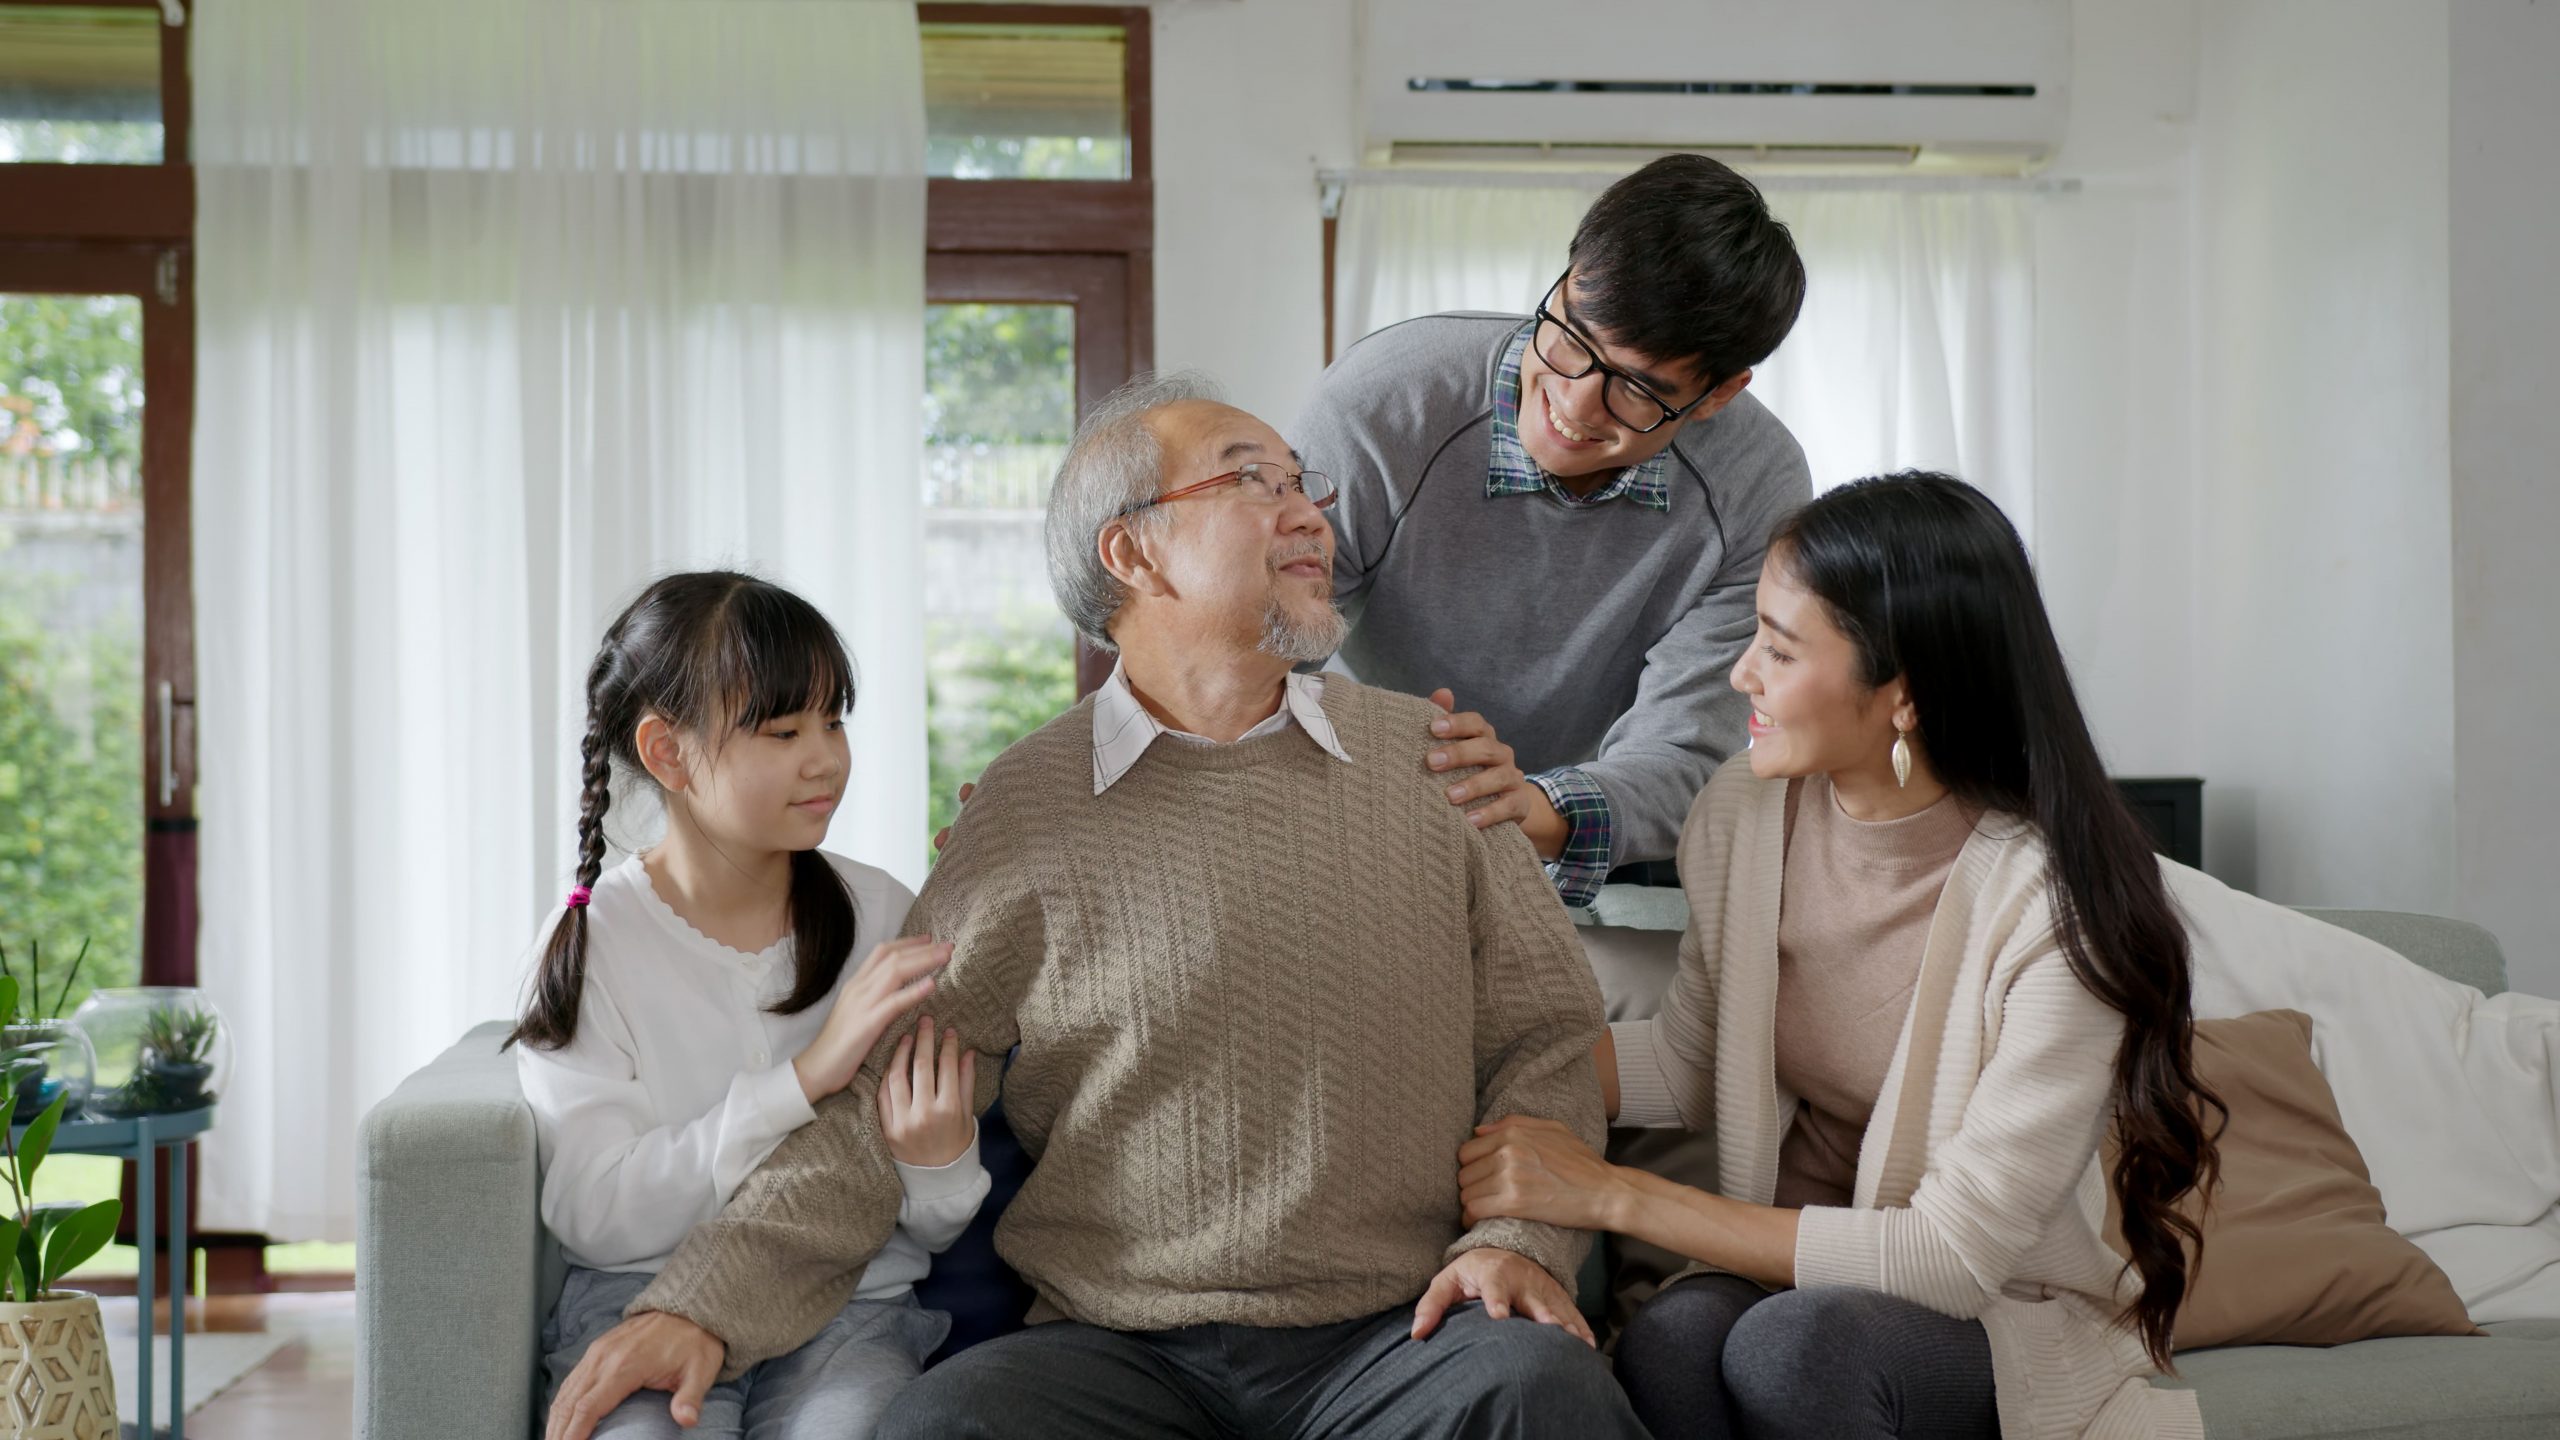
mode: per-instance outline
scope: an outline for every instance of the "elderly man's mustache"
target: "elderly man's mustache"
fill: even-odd
[[[1311,558],[1325,561],[1329,569],[1330,557],[1322,542],[1310,539],[1283,553],[1274,554],[1270,567],[1275,571],[1299,560]]]

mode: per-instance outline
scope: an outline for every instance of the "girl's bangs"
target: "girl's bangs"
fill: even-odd
[[[728,699],[738,727],[753,729],[775,718],[812,709],[840,715],[853,709],[857,685],[852,663],[832,625],[809,603],[777,587],[760,585],[736,594],[729,609],[727,634],[718,648],[722,658],[718,692]]]

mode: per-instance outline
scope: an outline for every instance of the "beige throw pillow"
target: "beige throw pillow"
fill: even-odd
[[[2388,1335],[2479,1335],[2449,1279],[2419,1248],[2387,1227],[2384,1208],[2358,1149],[2344,1129],[2331,1089],[2311,1058],[2312,1019],[2299,1011],[2272,1010],[2195,1026],[2199,1075],[2230,1109],[2220,1143],[2222,1184],[2209,1210],[2193,1195],[2179,1207],[2192,1218],[2203,1209],[2204,1261],[2181,1307],[2174,1331],[2177,1351],[2250,1344],[2332,1345]],[[2111,1194],[2106,1237],[2122,1252],[2119,1211]],[[2113,1163],[2115,1142],[2109,1135],[2107,1161]]]

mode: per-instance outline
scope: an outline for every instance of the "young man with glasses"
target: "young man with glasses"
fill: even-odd
[[[1363,339],[1329,370],[1291,436],[1308,466],[1334,477],[1341,500],[1325,512],[1336,533],[1335,592],[1354,624],[1330,666],[1369,684],[1420,694],[1446,689],[1473,710],[1449,718],[1433,768],[1488,767],[1450,792],[1454,804],[1491,796],[1477,822],[1519,821],[1567,903],[1587,903],[1616,866],[1671,857],[1685,813],[1716,766],[1743,742],[1747,704],[1725,677],[1754,632],[1754,589],[1769,530],[1811,494],[1803,453],[1783,424],[1745,393],[1752,369],[1782,342],[1801,307],[1805,275],[1789,234],[1748,180],[1702,155],[1669,155],[1612,185],[1582,219],[1566,270],[1528,317],[1449,313],[1403,322]]]

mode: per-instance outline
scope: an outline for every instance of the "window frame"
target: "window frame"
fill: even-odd
[[[0,292],[135,295],[143,304],[144,682],[143,715],[144,888],[140,977],[144,984],[197,984],[195,668],[191,541],[191,446],[194,408],[195,326],[192,247],[195,216],[187,21],[170,24],[157,0],[78,0],[91,8],[144,9],[159,17],[163,155],[161,164],[0,162]],[[4,8],[47,8],[63,0],[0,0]]]
[[[160,164],[0,162],[0,292],[134,295],[143,306],[143,734],[144,876],[139,979],[144,985],[197,985],[198,906],[194,615],[191,548],[192,440],[196,372],[193,246],[196,206],[192,164],[188,16],[171,23],[158,0],[76,0],[91,8],[142,9],[159,16],[163,152]],[[264,1236],[217,1234],[191,1226],[182,1252],[219,1249],[234,1257],[210,1261],[230,1288],[265,1289]],[[135,1165],[125,1162],[120,1190],[125,1207],[116,1238],[130,1244],[138,1222]],[[163,1294],[175,1282],[193,1286],[191,1263],[178,1278],[166,1257],[153,1260]],[[165,1152],[155,1160],[165,1227],[170,1163]],[[0,0],[0,8],[44,8],[66,0]],[[185,1160],[192,1178],[202,1158],[192,1149]]]
[[[1152,14],[1143,6],[924,3],[917,6],[919,23],[1117,26],[1126,36],[1124,91],[1131,171],[1128,180],[929,179],[927,187],[927,303],[1069,303],[1076,312],[1077,404],[1080,414],[1121,382],[1154,367],[1154,201],[1152,171]],[[1077,638],[1078,691],[1087,694],[1108,678],[1115,657]]]

